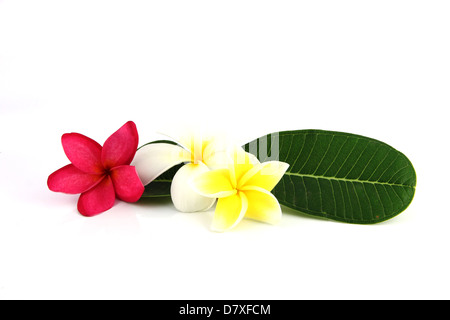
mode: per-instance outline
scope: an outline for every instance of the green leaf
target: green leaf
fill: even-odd
[[[277,160],[290,164],[289,169],[272,192],[281,204],[303,213],[349,223],[366,224],[376,223],[392,218],[406,209],[413,199],[416,183],[416,173],[411,163],[405,155],[384,143],[370,138],[347,133],[316,130],[300,130],[275,133],[261,137],[245,145],[245,150],[257,156],[260,161]]]
[[[172,181],[174,176],[179,169],[184,164],[180,164],[173,167],[167,171],[162,174],[154,180],[145,186],[144,194],[140,198],[146,197],[144,198],[155,197],[166,197],[170,196],[170,190]]]

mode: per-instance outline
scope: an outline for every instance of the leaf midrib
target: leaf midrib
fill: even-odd
[[[414,186],[401,184],[385,182],[375,181],[364,180],[352,179],[345,178],[331,177],[317,175],[309,174],[302,174],[298,173],[286,172],[285,175],[293,176],[306,177],[320,179],[339,181],[349,182],[354,183],[358,182],[359,183],[365,183],[377,185],[384,185],[402,187],[415,188]]]

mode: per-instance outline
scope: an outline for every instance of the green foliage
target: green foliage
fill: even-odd
[[[384,143],[370,138],[352,134],[318,130],[299,130],[269,134],[249,143],[244,146],[247,151],[256,155],[261,162],[271,159],[289,163],[290,167],[277,186],[272,191],[282,205],[304,213],[349,223],[368,224],[376,223],[392,218],[406,209],[413,199],[416,183],[416,174],[411,163],[405,155]]]
[[[147,185],[146,184],[144,192],[141,197],[149,198],[150,197],[166,197],[170,196],[170,190],[172,181],[174,176],[178,170],[183,164],[177,165],[165,172],[158,177]]]

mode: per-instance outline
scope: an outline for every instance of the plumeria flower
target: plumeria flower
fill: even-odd
[[[49,176],[47,184],[50,190],[71,194],[81,194],[78,201],[78,211],[85,216],[93,216],[108,210],[114,205],[116,197],[121,200],[128,202],[136,202],[144,192],[144,187],[140,180],[134,167],[130,165],[136,152],[139,138],[135,124],[130,121],[125,124],[105,141],[103,147],[95,141],[83,135],[76,133],[70,133],[62,135],[62,143],[64,151],[71,163],[56,171]]]
[[[280,180],[289,166],[287,163],[276,161],[270,161],[262,163],[257,162],[251,155],[243,151],[236,152],[229,168],[213,170],[199,175],[191,181],[192,188],[202,196],[212,198],[218,198],[212,225],[212,230],[221,232],[231,229],[237,225],[244,217],[272,224],[277,223],[281,218],[282,212],[279,204],[276,198],[270,192]]]
[[[171,197],[175,207],[180,211],[185,212],[194,212],[207,210],[214,205],[215,200],[209,197],[205,197],[197,193],[190,188],[189,181],[196,177],[196,176],[220,165],[224,155],[229,147],[229,143],[218,137],[202,136],[193,134],[188,135],[184,138],[176,139],[177,144],[158,142],[145,145],[138,150],[134,159],[132,165],[136,167],[139,177],[144,185],[148,184],[164,172],[172,167],[181,163],[185,163],[177,172],[172,180],[171,189]]]

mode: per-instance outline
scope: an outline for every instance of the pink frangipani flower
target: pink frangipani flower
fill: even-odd
[[[135,202],[139,200],[144,191],[144,187],[138,175],[134,166],[129,166],[137,150],[139,138],[135,123],[129,121],[109,137],[102,146],[95,141],[83,135],[76,133],[70,133],[62,135],[62,143],[64,151],[71,163],[52,173],[49,177],[47,183],[50,190],[70,194],[81,194],[78,201],[78,211],[85,216],[93,216],[103,212],[113,207],[116,198],[128,202]]]

